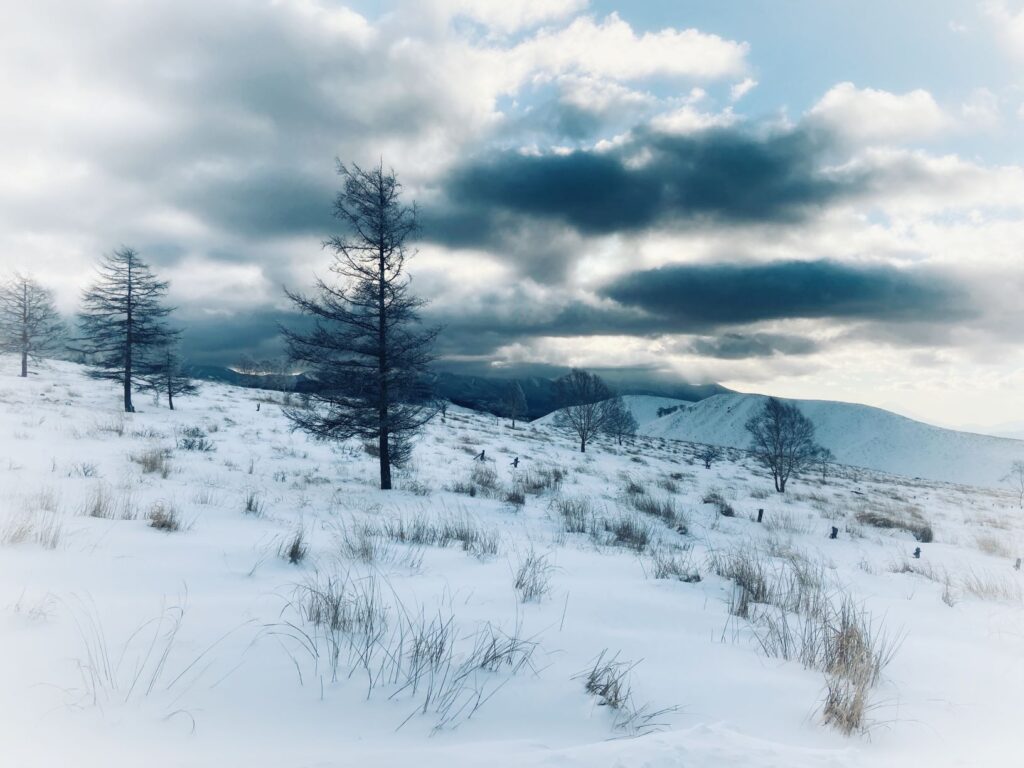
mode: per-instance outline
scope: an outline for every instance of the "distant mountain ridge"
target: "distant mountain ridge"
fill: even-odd
[[[528,419],[536,419],[557,409],[554,379],[540,376],[508,377],[495,377],[463,374],[443,371],[438,373],[436,383],[437,394],[457,405],[479,411],[500,413],[502,400],[509,386],[517,382],[522,388],[526,399]],[[688,383],[649,379],[633,375],[629,377],[607,377],[611,386],[622,395],[643,395],[665,397],[688,402],[695,402],[714,395],[732,391],[716,384],[696,385]],[[309,391],[315,388],[315,381],[303,374],[293,376],[246,374],[225,366],[194,365],[189,367],[189,374],[197,378],[223,382],[239,386],[270,389],[291,389],[297,391]]]

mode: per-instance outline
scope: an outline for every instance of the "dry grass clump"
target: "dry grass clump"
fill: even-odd
[[[715,489],[710,489],[702,496],[702,503],[713,505],[719,514],[725,517],[734,517],[736,513],[733,507],[724,497],[721,492]]]
[[[546,555],[539,554],[531,547],[521,559],[515,571],[513,585],[519,597],[520,602],[534,602],[539,600],[550,591],[550,582],[554,567]]]
[[[892,506],[876,506],[862,509],[856,513],[855,518],[861,524],[881,529],[902,530],[911,533],[916,540],[923,543],[931,543],[934,539],[933,530],[918,508],[911,506],[902,509]]]
[[[146,515],[150,527],[165,532],[177,532],[183,528],[179,512],[176,507],[172,504],[167,503],[163,501],[157,501],[151,505]]]
[[[1013,557],[1013,551],[1010,546],[1006,541],[1004,537],[987,534],[981,534],[976,537],[975,541],[978,549],[986,554],[998,557],[1009,558]]]
[[[64,531],[64,524],[62,519],[56,512],[48,511],[27,511],[0,526],[0,545],[18,545],[24,543],[32,543],[51,550],[57,549],[63,539]]]
[[[655,548],[651,553],[651,573],[655,579],[675,580],[690,583],[696,583],[702,581],[699,571],[693,562],[692,553],[692,545],[686,545],[679,548],[671,549],[664,547]]]
[[[670,707],[652,711],[649,705],[637,706],[634,700],[631,682],[631,674],[639,662],[620,661],[617,654],[609,656],[607,649],[600,653],[590,668],[576,675],[573,679],[582,680],[587,693],[597,698],[599,706],[604,706],[614,713],[613,727],[632,735],[641,735],[664,728],[665,724],[657,721],[665,715],[675,711],[677,707]]]
[[[131,456],[132,461],[138,464],[145,474],[158,474],[164,479],[168,478],[171,470],[170,461],[170,451],[163,448],[153,447]]]

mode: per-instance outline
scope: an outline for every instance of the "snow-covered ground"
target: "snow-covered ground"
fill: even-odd
[[[1024,440],[950,430],[926,424],[880,409],[858,404],[813,400],[793,400],[815,424],[818,441],[831,450],[842,463],[915,477],[987,486],[993,489],[1001,486],[1014,461],[1024,460]],[[750,443],[745,423],[764,401],[763,395],[723,394],[694,403],[650,397],[626,397],[645,435],[708,443],[744,449]],[[657,418],[657,408],[668,408],[679,405],[675,412]]]
[[[1022,513],[1009,493],[844,470],[824,480],[803,477],[784,497],[769,492],[771,482],[738,451],[706,471],[685,443],[651,438],[620,448],[602,440],[581,456],[571,440],[540,424],[510,429],[504,421],[457,409],[429,426],[393,493],[375,490],[376,464],[359,443],[332,447],[292,433],[271,394],[210,384],[173,413],[141,396],[134,416],[119,414],[115,388],[87,380],[76,365],[54,363],[26,381],[0,358],[0,764],[15,766],[681,766],[694,767],[1014,766],[1022,750],[1020,693],[1024,688],[1024,577],[1012,564],[1022,552]],[[869,732],[847,737],[822,724],[826,674],[764,652],[766,606],[737,611],[733,582],[718,573],[726,562],[755,564],[771,573],[812,573],[830,601],[845,595],[900,644],[869,696]],[[581,679],[601,653],[630,664],[631,707],[603,707]],[[304,533],[309,554],[295,565],[284,556],[297,530]],[[934,532],[934,542],[920,544],[906,529],[873,527],[879,519]],[[513,583],[521,572],[541,585],[540,594],[524,601]],[[149,518],[172,513],[183,523],[179,531],[158,531]],[[699,581],[655,577],[667,561]],[[333,631],[307,609],[338,607]],[[724,517],[710,500],[714,493],[736,516]]]

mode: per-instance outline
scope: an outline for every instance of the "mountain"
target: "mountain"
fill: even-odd
[[[815,424],[818,441],[833,452],[838,462],[908,476],[998,488],[1014,460],[1024,460],[1024,441],[945,429],[920,422],[880,409],[864,405],[820,400],[792,400]],[[657,398],[626,398],[645,435],[744,448],[750,444],[744,424],[766,399],[760,395],[732,393],[712,396],[695,403],[679,402],[676,412],[657,417],[657,408],[671,407],[671,403]]]
[[[489,377],[443,372],[438,375],[437,386],[438,393],[458,405],[479,411],[500,412],[500,403],[505,392],[511,384],[518,383],[523,389],[526,399],[529,419],[539,418],[557,409],[558,405],[556,397],[554,379],[539,377],[506,378],[500,377]],[[717,384],[695,385],[680,381],[668,381],[631,376],[621,378],[602,372],[602,376],[619,394],[670,398],[676,401],[696,402],[705,398],[731,391]]]
[[[457,405],[478,411],[500,413],[502,400],[509,386],[517,382],[523,390],[527,405],[527,418],[532,420],[554,411],[557,407],[554,378],[538,376],[505,377],[473,375],[443,371],[438,373],[435,385],[437,394]],[[692,402],[731,391],[717,384],[698,385],[652,377],[646,378],[634,374],[627,376],[602,371],[601,375],[621,394],[654,396]],[[190,365],[189,374],[197,378],[246,387],[279,390],[309,391],[315,388],[316,382],[303,374],[293,376],[246,374],[229,367],[206,365]]]

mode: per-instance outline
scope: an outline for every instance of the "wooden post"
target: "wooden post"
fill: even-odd
[[[831,531],[829,538],[832,539],[837,539],[839,530],[836,526],[832,526]]]
[[[921,555],[921,549],[920,547],[916,547],[914,551],[913,556],[915,559],[920,559]]]
[[[758,510],[757,519],[757,523],[762,523],[764,511],[761,507]]]

